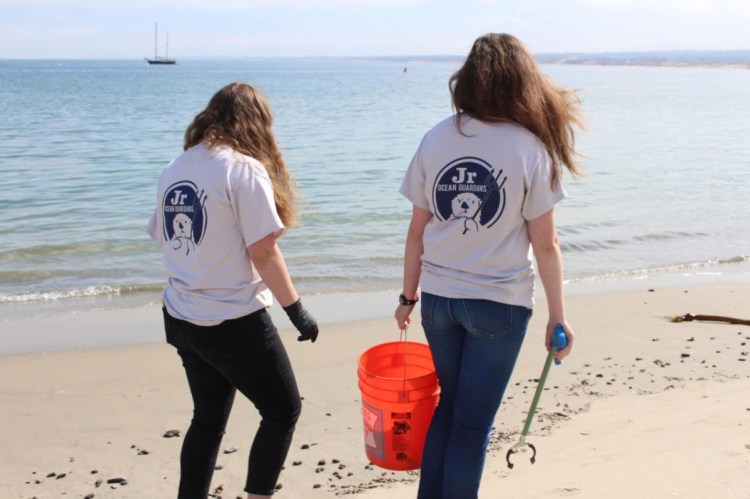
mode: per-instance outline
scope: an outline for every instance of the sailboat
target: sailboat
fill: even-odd
[[[155,26],[155,48],[154,55],[153,59],[145,58],[149,64],[168,65],[172,65],[177,63],[175,58],[170,59],[168,55],[169,39],[168,32],[166,38],[166,48],[165,57],[159,57],[157,49],[158,37],[158,22]]]

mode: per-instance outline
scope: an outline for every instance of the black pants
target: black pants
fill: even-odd
[[[290,446],[293,434],[301,409],[301,402],[295,378],[288,356],[269,314],[264,310],[214,326],[202,327],[172,317],[163,309],[167,342],[174,346],[181,357],[194,403],[193,417],[183,443],[180,461],[181,473],[178,499],[206,498],[208,493],[221,442],[237,389],[253,403],[261,415],[261,421],[250,450],[245,492],[263,495],[272,495]]]

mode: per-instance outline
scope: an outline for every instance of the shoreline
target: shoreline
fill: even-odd
[[[750,283],[738,284],[642,289],[632,291],[573,295],[568,298],[568,317],[577,334],[573,354],[551,372],[528,438],[538,449],[537,463],[531,466],[520,453],[513,471],[505,466],[505,451],[517,441],[545,355],[540,339],[546,317],[543,306],[532,318],[526,340],[493,432],[480,497],[693,497],[722,497],[746,499],[750,484],[749,400],[738,395],[750,391],[750,327],[706,322],[674,323],[667,319],[690,312],[746,318]],[[93,492],[97,498],[171,497],[176,489],[180,438],[163,438],[168,429],[186,431],[190,416],[190,400],[177,354],[157,338],[154,343],[7,355],[0,364],[0,391],[5,405],[0,420],[6,451],[0,459],[5,473],[0,479],[0,497],[84,496]],[[371,345],[399,338],[392,318],[362,318],[326,325],[317,343],[299,343],[287,324],[278,324],[297,376],[303,400],[303,412],[281,481],[278,497],[334,497],[354,494],[365,499],[410,498],[415,496],[418,472],[393,472],[370,466],[363,449],[360,396],[356,381],[358,355]],[[241,496],[249,440],[259,419],[249,403],[239,397],[226,432],[212,488],[222,485],[225,497]],[[146,327],[155,338],[162,334],[158,307],[94,313],[55,323],[59,335],[77,328],[135,330]],[[409,330],[409,340],[425,341],[417,324]],[[128,485],[106,485],[108,478],[126,478]],[[28,334],[41,324],[24,319]],[[339,302],[339,309],[351,307],[351,302]],[[224,454],[231,446],[240,450]]]
[[[163,341],[159,306],[161,293],[155,293],[78,300],[74,299],[38,305],[26,304],[18,308],[5,306],[3,318],[0,322],[0,355],[82,349],[158,343]],[[750,259],[726,264],[692,266],[652,272],[615,274],[602,278],[574,280],[565,283],[566,297],[643,291],[662,288],[687,288],[691,287],[750,283]],[[395,287],[389,290],[301,294],[306,306],[323,326],[355,321],[391,318],[399,291]],[[292,326],[275,302],[269,311],[278,329],[284,329]],[[541,283],[537,281],[535,294],[537,303],[536,309],[545,314],[538,306],[545,301]],[[62,320],[67,323],[65,336],[57,333]],[[150,321],[157,321],[159,328],[149,327]],[[110,324],[104,329],[98,324]],[[132,320],[132,326],[123,326]],[[414,313],[418,318],[418,305]]]

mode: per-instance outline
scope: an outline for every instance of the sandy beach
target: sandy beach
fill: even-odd
[[[506,467],[505,452],[517,441],[546,355],[542,341],[546,305],[540,301],[493,433],[480,498],[750,498],[750,327],[713,322],[671,322],[668,318],[693,313],[750,319],[750,284],[658,288],[572,296],[567,300],[569,320],[577,334],[573,355],[551,371],[527,440],[537,446],[537,464],[529,464],[527,453],[514,456],[514,469]],[[157,306],[3,322],[0,342],[11,344],[14,338],[41,337],[30,352],[0,355],[0,443],[0,498],[174,498],[182,436],[164,437],[169,430],[186,431],[192,408],[179,357],[163,342],[160,312]],[[360,395],[356,375],[358,354],[374,344],[399,339],[389,306],[374,310],[361,302],[343,321],[325,323],[317,344],[298,343],[287,322],[279,321],[303,397],[303,412],[280,484],[279,498],[317,498],[354,495],[363,499],[414,498],[419,472],[394,472],[371,466],[364,452]],[[258,418],[249,402],[238,397],[224,441],[212,487],[215,497],[241,498],[247,454]],[[53,328],[56,338],[84,336],[100,339],[92,347],[43,352],[52,333],[40,334],[44,328]],[[419,325],[409,330],[409,340],[425,341]]]

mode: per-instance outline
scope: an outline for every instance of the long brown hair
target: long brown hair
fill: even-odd
[[[185,150],[202,142],[208,147],[219,145],[225,145],[240,153],[254,158],[264,165],[272,182],[277,212],[285,226],[292,226],[297,220],[296,205],[297,193],[295,185],[276,143],[272,130],[273,120],[269,104],[260,92],[249,85],[242,83],[231,83],[222,88],[213,96],[204,110],[197,114],[185,132],[184,143]]]
[[[563,164],[574,177],[582,172],[576,161],[577,154],[574,148],[574,126],[583,129],[583,119],[579,107],[580,101],[575,92],[558,86],[542,73],[532,55],[519,40],[511,35],[490,33],[477,38],[462,67],[451,76],[449,83],[457,126],[460,130],[461,115],[467,115],[485,122],[511,122],[519,124],[537,136],[544,145],[553,162],[552,187],[558,182]]]

